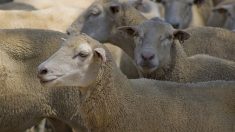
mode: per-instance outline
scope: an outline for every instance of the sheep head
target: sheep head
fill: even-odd
[[[178,41],[182,43],[185,40],[189,38],[190,36],[189,34],[181,30],[174,29],[171,25],[157,18],[153,18],[155,19],[149,20],[137,26],[125,27],[120,27],[119,30],[121,30],[125,32],[129,35],[133,37],[134,37],[135,43],[136,45],[134,54],[135,61],[140,70],[144,73],[148,74],[153,72],[159,68],[164,67],[170,63],[171,59],[171,50],[173,46],[171,45],[175,44],[175,40],[180,40]]]
[[[86,87],[90,85],[95,81],[99,71],[100,67],[101,64],[106,62],[107,60],[106,55],[106,51],[102,45],[97,41],[92,39],[86,35],[82,34],[78,34],[75,36],[73,36],[64,42],[63,46],[53,55],[47,60],[41,64],[38,68],[38,76],[40,80],[42,85],[50,87],[55,86],[73,86]]]

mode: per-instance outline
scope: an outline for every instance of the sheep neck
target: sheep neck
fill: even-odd
[[[95,83],[90,86],[88,92],[84,95],[81,96],[81,101],[80,110],[79,110],[83,121],[85,122],[85,126],[90,129],[93,130],[93,129],[100,130],[103,128],[106,128],[110,126],[114,126],[113,122],[117,121],[118,120],[121,122],[120,120],[124,119],[128,112],[125,105],[132,105],[127,101],[132,101],[127,97],[130,97],[130,94],[133,93],[128,80],[115,65],[114,62],[108,62],[104,64],[103,63],[100,69],[96,80]]]

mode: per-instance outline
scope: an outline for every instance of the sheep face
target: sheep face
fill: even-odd
[[[229,29],[231,30],[235,28],[235,3],[231,4],[225,4],[219,5],[212,10],[216,13],[219,13],[222,17],[223,15],[225,19],[223,20],[225,20],[224,25],[220,25],[223,26],[225,28]],[[217,18],[216,19],[217,21]]]
[[[120,6],[119,8],[119,4],[114,3],[110,4],[111,3],[107,4],[100,2],[95,2],[68,28],[67,32],[69,35],[74,33],[79,32],[85,33],[95,39],[101,42],[106,42],[108,39],[111,33],[113,25],[114,25],[114,14],[118,13]]]
[[[160,68],[164,67],[170,63],[171,59],[171,50],[173,46],[172,45],[174,44],[174,40],[178,40],[182,41],[188,38],[189,38],[189,34],[180,30],[176,30],[170,25],[166,23],[159,19],[155,19],[157,20],[151,20],[147,21],[140,25],[136,27],[123,27],[119,30],[123,30],[133,37],[135,37],[136,48],[135,49],[135,61],[137,65],[143,73],[147,73],[148,74]]]
[[[100,62],[101,59],[105,60],[105,53],[104,49],[100,48],[95,48],[94,42],[95,43],[99,43],[96,41],[91,39],[84,35],[79,35],[77,36],[71,37],[70,39],[65,42],[64,46],[63,46],[53,55],[47,60],[38,67],[38,76],[42,85],[50,87],[55,86],[74,86],[85,87],[91,84],[95,80],[99,70],[98,65],[101,61]]]
[[[170,23],[174,28],[181,29],[187,28],[190,24],[192,20],[192,6],[195,5],[199,5],[205,1],[203,0],[157,0],[157,2],[159,2],[163,4],[165,11],[165,18],[166,22]]]

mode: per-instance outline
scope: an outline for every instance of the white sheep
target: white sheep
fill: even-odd
[[[131,27],[123,27],[122,30],[126,31],[135,38],[136,45],[135,52],[135,61],[137,65],[142,72],[145,77],[160,80],[164,80],[182,82],[196,82],[216,80],[235,80],[235,62],[202,54],[195,55],[190,57],[188,57],[180,43],[182,43],[186,40],[190,38],[190,36],[187,32],[180,30],[175,29],[169,24],[159,19],[154,19],[145,22],[137,26]],[[206,43],[202,43],[202,45],[211,46]],[[218,48],[213,46],[210,48]],[[226,48],[231,48],[230,46]],[[230,32],[230,34],[234,34]]]
[[[189,84],[183,84],[171,82],[150,80],[144,79],[128,80],[115,65],[110,53],[105,46],[85,35],[78,35],[67,40],[62,48],[46,61],[41,64],[38,68],[39,73],[38,76],[44,86],[53,87],[58,86],[58,90],[65,89],[72,91],[80,91],[79,95],[70,97],[68,102],[78,101],[77,111],[81,116],[81,118],[84,122],[87,129],[94,132],[118,132],[122,131],[128,132],[130,131],[141,132],[145,131],[150,132],[182,131],[180,132],[197,131],[209,131],[213,132],[234,131],[235,109],[235,82],[219,81]],[[61,94],[67,93],[62,90]],[[63,109],[66,111],[71,109]]]

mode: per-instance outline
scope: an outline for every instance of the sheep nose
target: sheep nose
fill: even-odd
[[[154,59],[155,55],[155,54],[148,52],[144,52],[141,54],[141,58],[146,61],[150,61],[150,60]]]
[[[38,74],[40,76],[46,75],[48,73],[48,69],[44,67],[44,68],[39,69]]]
[[[68,35],[70,35],[72,34],[68,31],[66,31],[67,36]]]
[[[171,25],[176,29],[180,28],[179,27],[179,23],[175,23]]]

